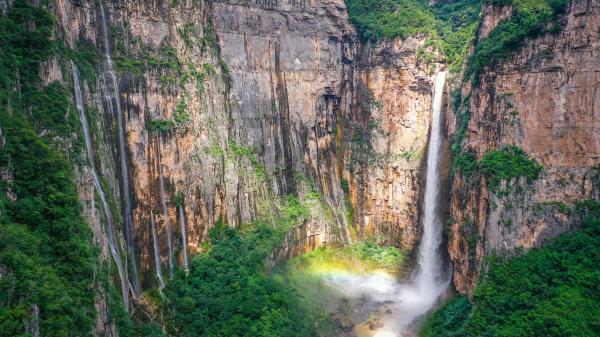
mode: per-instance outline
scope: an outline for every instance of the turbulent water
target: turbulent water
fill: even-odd
[[[87,156],[91,170],[93,183],[98,194],[106,221],[107,237],[110,251],[116,265],[120,279],[122,295],[126,310],[128,310],[128,283],[127,278],[114,232],[114,221],[103,189],[99,179],[95,164],[93,153],[93,149],[89,126],[85,112],[78,70],[74,64],[72,70],[76,104],[79,113],[82,126]]]
[[[112,61],[106,18],[104,8],[101,1],[100,3],[102,28],[104,41],[106,64],[106,68],[113,91],[113,96],[117,112],[118,124],[120,165],[122,185],[122,195],[124,203],[124,212],[125,232],[131,272],[130,273],[134,293],[138,295],[140,290],[134,244],[132,222],[132,211],[130,191],[130,186],[128,174],[125,145],[125,121],[119,97],[119,88]],[[109,107],[113,107],[110,99],[108,102]]]
[[[382,271],[374,273],[334,272],[321,276],[324,282],[341,293],[352,308],[351,318],[355,325],[352,334],[361,337],[393,337],[414,335],[415,322],[433,307],[442,293],[446,290],[449,284],[449,274],[445,268],[440,253],[443,228],[439,214],[440,192],[440,160],[443,88],[445,83],[445,72],[440,72],[436,75],[434,91],[431,128],[427,156],[427,163],[424,202],[423,207],[423,235],[419,248],[418,265],[411,279],[405,282],[399,281],[398,275]]]

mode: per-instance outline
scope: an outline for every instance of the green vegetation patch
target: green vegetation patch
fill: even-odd
[[[470,176],[475,173],[479,173],[489,180],[489,188],[493,191],[498,191],[500,181],[510,181],[512,178],[525,177],[529,183],[538,178],[544,168],[534,159],[529,157],[523,150],[516,146],[512,145],[507,145],[500,149],[489,151],[478,161],[474,152],[462,151],[454,158],[454,169],[459,171],[466,177]]]
[[[509,181],[510,179],[518,177],[526,177],[529,182],[537,179],[542,170],[542,166],[533,159],[532,159],[521,149],[515,146],[506,146],[501,149],[491,151],[485,154],[479,162],[479,166],[481,173],[489,179],[489,185],[492,190],[496,190],[501,180]]]
[[[444,306],[428,319],[422,332],[422,337],[513,336],[546,336],[550,337],[579,336],[598,336],[600,311],[600,272],[597,268],[600,264],[600,204],[597,200],[578,204],[577,211],[583,219],[581,230],[565,234],[541,248],[533,249],[524,255],[515,258],[491,257],[487,274],[475,290],[471,304],[463,297],[457,297]]]
[[[259,225],[245,231],[235,230],[219,222],[210,232],[211,243],[209,252],[197,256],[192,259],[189,275],[179,273],[165,289],[167,312],[171,314],[169,328],[171,334],[177,336],[311,336],[316,335],[311,321],[307,320],[299,305],[296,292],[287,284],[266,274],[264,260],[271,250],[282,241],[284,233],[266,225]]]
[[[77,132],[78,121],[76,111],[69,98],[69,90],[58,82],[44,87],[40,76],[40,65],[56,53],[58,42],[51,41],[54,19],[43,6],[30,6],[27,1],[17,0],[12,5],[8,13],[0,18],[0,121],[3,143],[0,149],[0,169],[3,173],[0,183],[0,265],[3,273],[0,279],[0,336],[26,336],[26,324],[32,323],[38,309],[40,334],[46,336],[90,336],[95,316],[93,282],[95,270],[95,253],[92,247],[92,234],[84,218],[78,198],[73,167],[64,148],[69,148],[69,142]]]
[[[478,0],[459,0],[450,2],[444,1],[438,1],[433,5],[432,10],[436,18],[437,43],[441,49],[445,61],[449,66],[450,71],[455,72],[459,72],[462,68],[465,59],[467,55],[479,23],[479,17],[481,10],[481,2]]]
[[[362,37],[366,39],[396,38],[397,37],[405,38],[413,34],[421,32],[428,33],[433,32],[435,25],[435,20],[426,3],[419,0],[346,0],[347,5],[350,18],[357,27]]]
[[[423,48],[419,49],[419,58],[428,63],[434,62],[434,51],[440,51],[452,71],[458,72],[461,68],[477,27],[480,10],[480,0],[460,0],[452,2],[438,2],[431,7],[424,1],[418,0],[346,0],[350,18],[357,27],[362,39],[379,40],[384,39],[405,38],[418,33],[424,33],[431,36]]]
[[[534,38],[549,32],[559,32],[561,28],[559,20],[560,16],[568,6],[569,0],[487,0],[492,4],[498,6],[512,6],[514,15],[503,21],[493,29],[488,37],[478,43],[474,52],[470,57],[465,72],[465,79],[472,78],[475,84],[479,82],[479,76],[483,68],[497,61],[505,60],[516,51],[520,49],[527,38]]]

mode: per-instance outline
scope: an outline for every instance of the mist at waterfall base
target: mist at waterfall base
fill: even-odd
[[[344,311],[338,308],[341,302],[348,307],[350,311],[345,319],[351,319],[352,331],[336,334],[343,336],[374,337],[413,336],[416,322],[434,307],[449,284],[449,272],[445,267],[439,250],[442,239],[442,222],[439,216],[440,183],[439,172],[441,137],[441,112],[445,73],[440,71],[436,76],[434,90],[431,128],[427,154],[427,163],[422,223],[423,233],[418,252],[417,266],[410,276],[401,278],[401,272],[383,269],[369,270],[324,266],[305,271],[320,279],[323,286],[321,293],[312,296],[324,307],[328,307],[334,317]]]

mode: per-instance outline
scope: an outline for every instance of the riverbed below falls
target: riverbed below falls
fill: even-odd
[[[407,260],[402,252],[392,247],[379,247],[372,244],[359,244],[339,249],[321,249],[293,259],[276,271],[276,277],[282,277],[296,289],[301,299],[301,304],[310,314],[321,336],[386,337],[408,337],[417,336],[417,330],[424,315],[430,309],[429,305],[423,306],[419,295],[412,284],[412,272],[416,262]]]

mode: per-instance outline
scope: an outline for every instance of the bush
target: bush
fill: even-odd
[[[513,178],[520,177],[526,177],[529,183],[537,179],[542,170],[542,166],[532,159],[521,149],[515,146],[505,146],[504,148],[491,151],[485,154],[479,163],[479,167],[482,174],[489,179],[489,185],[491,190],[497,190],[500,180],[508,181]]]

